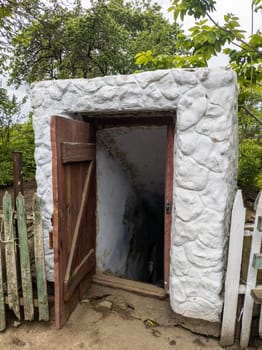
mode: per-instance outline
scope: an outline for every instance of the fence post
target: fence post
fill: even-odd
[[[22,152],[17,151],[13,151],[13,192],[14,198],[13,197],[14,208],[15,212],[17,208],[16,201],[17,197],[19,193],[23,194],[23,170],[22,172],[23,165],[22,156]],[[17,276],[18,280],[21,280],[21,272],[19,266],[20,256],[20,252],[18,248],[17,253],[17,267],[16,265],[17,271]],[[17,221],[15,223],[14,232],[14,236],[17,240],[18,238],[18,232]]]
[[[23,294],[24,314],[24,319],[29,321],[33,320],[34,316],[33,293],[32,281],[31,272],[30,259],[28,243],[27,229],[26,222],[25,203],[23,195],[21,193],[16,197],[17,215],[17,225],[18,229],[19,245],[21,274],[22,290]]]
[[[5,308],[4,288],[3,270],[2,265],[2,247],[0,244],[0,331],[4,331],[6,327]],[[4,237],[0,236],[2,237],[0,238],[4,240]],[[0,234],[1,236],[1,231]]]
[[[23,194],[23,169],[22,171],[23,165],[22,156],[22,152],[16,151],[14,151],[13,154],[13,169],[14,195],[14,204],[16,209],[16,199],[19,193]]]
[[[9,308],[13,310],[17,318],[20,320],[20,309],[18,287],[17,271],[16,256],[16,244],[14,232],[13,221],[13,212],[11,200],[11,196],[7,191],[3,198],[3,204],[4,226],[4,238],[6,242],[5,244],[6,266],[7,284],[7,288]]]
[[[41,202],[39,197],[35,194],[33,198],[33,215],[34,237],[34,244],[35,262],[36,270],[37,288],[38,302],[39,320],[48,321],[49,319],[48,297],[46,277],[45,266],[45,260],[43,238],[42,220],[41,213]]]

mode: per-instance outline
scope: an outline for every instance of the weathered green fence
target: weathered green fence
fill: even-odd
[[[48,321],[49,317],[48,298],[44,258],[43,236],[40,199],[35,195],[33,199],[32,225],[29,229],[28,225],[24,197],[19,193],[16,199],[16,212],[13,208],[10,195],[7,191],[3,198],[3,214],[1,215],[0,248],[0,332],[6,329],[6,307],[13,311],[16,317],[21,320],[23,313],[23,319],[31,321],[35,316],[35,309],[38,308],[38,314],[39,320]],[[29,245],[29,241],[31,230],[33,235],[32,243]]]

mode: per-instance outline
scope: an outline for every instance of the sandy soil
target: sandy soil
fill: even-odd
[[[165,305],[168,301],[162,301],[151,298],[146,298],[122,291],[98,286],[93,286],[83,302],[79,305],[71,316],[62,330],[55,330],[53,307],[50,321],[46,323],[40,322],[24,322],[16,329],[12,324],[14,319],[9,319],[9,325],[6,331],[0,335],[0,350],[26,349],[54,350],[72,350],[76,349],[101,350],[213,350],[222,349],[216,338],[195,334],[179,326],[174,320],[166,319]],[[240,349],[237,345],[226,349]],[[258,345],[249,349],[261,349]]]
[[[219,345],[218,339],[193,333],[183,328],[172,319],[166,319],[166,301],[143,297],[130,293],[115,289],[97,286],[93,286],[82,303],[80,303],[67,322],[64,328],[60,330],[55,330],[53,306],[51,309],[51,320],[47,322],[23,322],[17,329],[13,325],[14,318],[10,318],[7,330],[0,335],[0,350],[28,349],[33,350],[37,349],[44,350],[62,349],[67,350],[81,349],[92,350],[205,350],[217,350],[222,349]],[[238,344],[227,348],[227,350],[239,350]],[[248,349],[262,349],[258,342],[255,346]]]

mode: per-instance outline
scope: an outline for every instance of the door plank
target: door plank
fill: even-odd
[[[95,261],[94,260],[95,256],[94,255],[95,252],[93,248],[90,251],[81,262],[75,269],[68,280],[65,279],[64,284],[64,300],[68,301],[73,293],[75,289],[84,276],[93,269]]]
[[[36,272],[37,290],[38,306],[39,320],[48,321],[49,319],[48,295],[47,290],[46,272],[45,267],[44,244],[42,224],[41,206],[41,202],[39,197],[35,194],[33,198],[33,221],[34,243],[34,248],[35,264]]]
[[[21,316],[20,315],[20,310],[18,288],[17,272],[16,268],[17,264],[16,263],[16,247],[14,231],[13,224],[13,212],[11,200],[11,195],[6,191],[3,200],[3,206],[4,228],[5,250],[6,262],[7,270],[6,268],[7,282],[8,300],[9,308],[12,309],[17,318],[20,320]]]
[[[135,281],[117,277],[112,275],[107,275],[98,271],[92,278],[92,282],[103,286],[107,286],[113,288],[121,289],[130,292],[132,292],[148,297],[148,296],[163,299],[167,297],[166,293],[165,293],[164,289],[151,284]]]
[[[21,271],[21,275],[22,289],[24,304],[24,316],[25,320],[29,320],[29,321],[33,320],[34,316],[33,294],[32,283],[30,260],[28,242],[26,221],[25,208],[25,203],[23,195],[19,193],[16,199],[17,217],[17,223],[19,242],[20,261]]]
[[[81,201],[79,212],[77,218],[76,226],[73,235],[73,239],[71,245],[70,253],[69,255],[68,262],[65,275],[65,281],[68,282],[70,278],[71,271],[72,269],[73,259],[76,253],[76,249],[80,230],[80,227],[82,220],[85,207],[88,200],[88,196],[90,189],[90,181],[92,173],[94,166],[92,161],[89,166],[84,185]]]
[[[77,162],[94,160],[95,159],[96,151],[96,145],[91,143],[83,143],[63,142],[61,146],[62,147],[61,151],[62,153],[61,158],[62,156],[62,163],[64,164],[70,162]]]

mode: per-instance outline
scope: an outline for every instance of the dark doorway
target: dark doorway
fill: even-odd
[[[97,269],[101,272],[135,281],[149,283],[162,288],[166,286],[165,280],[166,276],[164,262],[164,254],[166,242],[165,231],[166,184],[167,167],[168,131],[169,125],[124,125],[104,125],[97,128],[97,242],[96,251]]]

